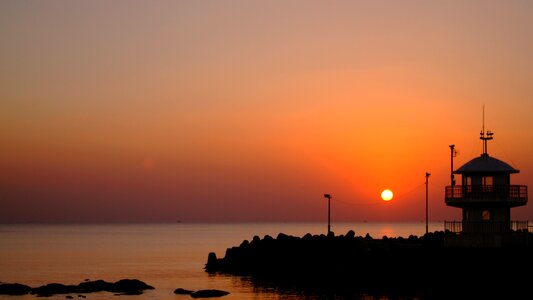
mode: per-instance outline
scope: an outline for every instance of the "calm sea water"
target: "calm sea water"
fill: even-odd
[[[33,287],[53,282],[68,284],[77,284],[86,279],[113,281],[126,278],[139,279],[157,288],[138,296],[121,296],[130,299],[182,299],[186,296],[173,295],[173,290],[179,287],[192,290],[205,289],[222,289],[232,293],[223,299],[302,299],[307,297],[286,291],[282,293],[274,288],[258,288],[245,278],[234,276],[210,275],[203,270],[209,252],[216,252],[218,257],[223,257],[227,247],[238,246],[244,239],[251,240],[255,234],[259,236],[270,235],[275,238],[281,232],[297,236],[326,233],[326,225],[322,223],[224,223],[188,224],[175,224],[82,225],[0,225],[0,282],[19,282]],[[332,230],[337,234],[344,234],[349,230],[354,230],[358,236],[368,233],[377,239],[385,235],[391,237],[395,236],[424,235],[425,223],[342,223],[332,225]],[[94,293],[86,295],[88,299],[107,299],[112,295],[108,293]],[[442,230],[442,223],[430,223],[430,231]],[[6,297],[10,299],[37,299],[34,295]],[[65,295],[48,298],[49,299],[65,299]]]

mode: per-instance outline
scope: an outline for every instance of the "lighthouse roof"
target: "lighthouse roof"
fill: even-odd
[[[482,154],[481,156],[473,159],[468,162],[455,171],[453,172],[457,174],[480,173],[519,173],[519,170],[512,167],[508,164],[498,159],[491,157],[487,154]]]

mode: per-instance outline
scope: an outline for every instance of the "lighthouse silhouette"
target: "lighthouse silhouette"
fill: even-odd
[[[452,166],[451,171],[451,185],[445,187],[445,202],[447,206],[462,208],[462,221],[445,221],[445,230],[458,235],[447,240],[449,244],[467,246],[494,246],[499,247],[511,243],[515,240],[520,239],[520,233],[528,231],[528,221],[511,221],[511,208],[526,205],[528,201],[527,186],[511,184],[511,174],[519,173],[519,170],[514,168],[505,162],[493,157],[488,154],[488,142],[493,139],[493,132],[484,130],[484,124],[480,134],[483,145],[483,150],[482,154],[466,163],[457,169],[453,171],[453,158],[455,154],[454,144],[450,146]],[[461,175],[460,185],[456,185],[454,175]]]

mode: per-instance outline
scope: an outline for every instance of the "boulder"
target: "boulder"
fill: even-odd
[[[129,294],[133,293],[137,291],[141,291],[153,289],[155,288],[137,279],[123,279],[114,283],[111,288],[110,292],[116,292]]]
[[[187,295],[192,293],[195,291],[188,290],[181,288],[176,288],[178,289],[174,290],[174,294],[183,295]]]
[[[127,295],[142,295],[143,293],[142,291],[136,290],[132,290],[130,291],[118,293],[113,294],[116,296]]]
[[[211,252],[208,255],[208,259],[207,264],[210,265],[215,265],[219,262],[218,261],[216,254],[217,253]]]
[[[194,298],[206,298],[221,297],[230,294],[229,292],[220,290],[213,289],[209,289],[207,290],[201,290],[191,293],[190,296]]]
[[[59,294],[64,294],[77,293],[78,291],[78,287],[74,285],[66,285],[58,283],[52,283],[31,289],[31,294],[35,294],[41,296],[45,296]]]
[[[30,287],[26,285],[15,283],[0,283],[0,295],[23,295],[27,294],[31,291],[31,287]]]
[[[78,283],[79,292],[82,293],[88,293],[104,291],[109,291],[113,288],[113,283],[107,282],[103,280],[97,280],[95,281],[85,281],[79,284]]]
[[[115,293],[123,295],[140,295],[144,290],[153,289],[155,288],[137,279],[123,279],[113,283],[102,280],[90,281],[85,281],[77,285],[67,285],[56,283],[49,284],[36,288],[30,289],[31,294],[35,294],[39,296],[49,296],[57,294],[71,294],[101,292],[103,291]]]
[[[346,235],[345,237],[350,239],[354,239],[355,237],[355,232],[353,230],[349,230]]]

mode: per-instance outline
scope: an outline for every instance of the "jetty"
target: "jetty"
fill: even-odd
[[[533,296],[528,273],[533,269],[533,259],[532,234],[525,232],[519,232],[523,239],[523,243],[507,247],[448,247],[444,244],[447,235],[455,235],[454,233],[437,232],[429,233],[421,237],[411,236],[407,238],[387,238],[375,239],[369,236],[356,236],[353,230],[344,235],[307,235],[298,237],[280,234],[275,238],[266,235],[263,239],[256,236],[250,241],[243,241],[240,246],[228,248],[223,258],[217,258],[216,253],[210,253],[205,269],[209,273],[229,274],[249,278],[258,285],[272,286],[276,288],[294,288],[314,294],[318,294],[329,291],[359,294],[379,294],[428,297],[432,299],[451,297],[455,299],[465,297],[484,298],[496,296],[503,298]]]

